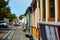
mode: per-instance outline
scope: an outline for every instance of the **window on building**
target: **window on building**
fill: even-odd
[[[39,1],[39,9],[40,7],[40,0]]]
[[[39,1],[38,5],[39,3],[39,22],[40,20],[41,15],[40,12],[40,0]]]
[[[60,19],[60,0],[58,0],[58,14],[59,12],[58,16]]]
[[[35,0],[35,3],[33,5],[33,10],[34,12],[37,7],[37,4]]]
[[[43,18],[46,18],[46,8],[45,5],[46,7],[46,2],[47,1],[43,0]]]
[[[49,8],[50,6],[50,18],[54,18],[55,16],[55,4],[54,0],[49,0],[49,6],[50,4]]]

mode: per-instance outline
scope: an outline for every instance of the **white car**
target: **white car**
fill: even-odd
[[[0,21],[0,28],[7,28],[8,27],[6,22],[4,21]]]

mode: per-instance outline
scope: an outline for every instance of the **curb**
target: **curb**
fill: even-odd
[[[11,40],[13,36],[14,32],[13,30],[9,31],[2,39],[7,40]]]
[[[14,32],[15,31],[12,31],[7,39],[8,40],[12,40],[12,39]]]
[[[8,39],[6,38],[10,35],[11,31],[10,31],[1,39]]]

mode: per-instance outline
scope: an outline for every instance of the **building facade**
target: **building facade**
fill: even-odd
[[[33,40],[60,40],[60,29],[59,28],[60,28],[60,8],[59,8],[60,6],[59,2],[60,2],[60,0],[32,0],[32,2],[30,6],[31,6],[32,9],[32,12],[29,15],[30,16],[30,19],[29,20],[30,20],[30,26],[31,26],[31,29],[30,30],[31,30],[31,35],[33,36]],[[27,10],[26,10],[27,11]],[[28,18],[29,18],[29,17]]]

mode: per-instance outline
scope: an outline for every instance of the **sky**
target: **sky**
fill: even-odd
[[[9,3],[9,5],[8,5],[10,8],[12,13],[16,14],[17,18],[18,17],[22,14],[24,14],[26,10],[30,5],[32,1],[33,0],[10,0]]]

